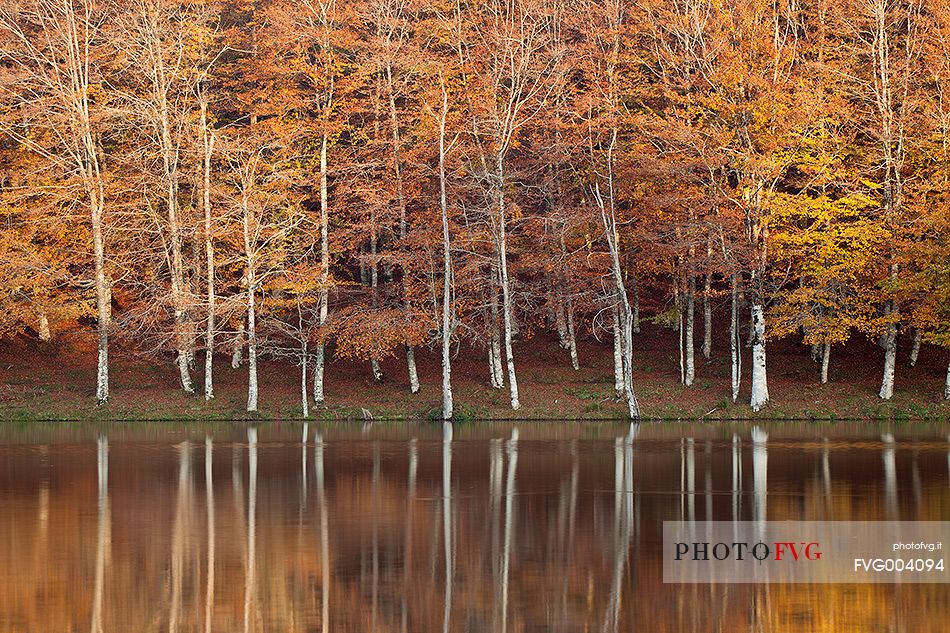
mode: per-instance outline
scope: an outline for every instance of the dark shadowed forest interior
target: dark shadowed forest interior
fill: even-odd
[[[399,417],[654,417],[665,416],[950,416],[950,74],[950,7],[941,0],[172,0],[0,0],[0,414],[9,417],[308,415]]]

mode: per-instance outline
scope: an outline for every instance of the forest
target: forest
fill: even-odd
[[[646,325],[672,330],[682,387],[694,387],[701,359],[719,353],[729,358],[732,402],[746,401],[756,413],[769,404],[767,346],[784,338],[805,346],[818,366],[814,383],[828,382],[829,365],[853,362],[842,349],[856,337],[876,344],[881,400],[891,399],[899,382],[898,340],[908,341],[912,366],[923,345],[950,357],[950,53],[950,6],[937,0],[121,0],[0,0],[0,339],[48,342],[79,332],[96,358],[95,399],[102,405],[110,399],[110,350],[165,366],[186,394],[214,399],[216,365],[246,366],[247,412],[258,411],[261,363],[290,362],[299,369],[302,414],[326,403],[325,378],[341,359],[363,363],[374,381],[384,380],[381,361],[398,357],[409,391],[420,390],[416,352],[434,353],[441,363],[441,418],[454,418],[452,363],[460,356],[481,358],[483,380],[519,409],[519,358],[535,336],[556,335],[563,364],[579,369],[578,341],[601,341],[613,360],[613,390],[633,420],[643,415],[633,372]],[[943,393],[933,397],[950,400],[950,364]]]

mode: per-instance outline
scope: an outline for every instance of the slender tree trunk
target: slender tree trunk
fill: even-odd
[[[451,319],[453,311],[452,300],[452,289],[453,283],[451,241],[447,189],[445,130],[448,111],[448,96],[443,84],[443,98],[441,116],[439,120],[439,171],[443,267],[442,320],[441,324],[442,382],[442,412],[444,420],[451,420],[454,414],[454,408],[451,378],[451,349],[452,327]],[[492,379],[494,382],[495,372],[493,367]],[[492,351],[489,357],[493,359]],[[407,350],[411,352],[411,347]]]
[[[567,268],[567,253],[563,229],[559,237],[561,256],[560,277],[561,277],[559,294],[560,300],[559,305],[563,305],[566,318],[566,348],[569,352],[573,370],[579,370],[579,364],[577,351],[574,314],[573,302],[569,280],[570,279]]]
[[[689,387],[693,385],[695,377],[695,355],[694,336],[696,280],[693,269],[692,260],[689,265],[688,279],[687,284],[685,336],[685,369],[684,384]]]
[[[765,319],[764,308],[761,303],[757,302],[752,305],[751,311],[752,317],[752,355],[753,359],[751,404],[753,411],[757,412],[764,408],[769,399],[767,380],[766,361],[765,328]]]
[[[913,368],[917,363],[922,342],[922,330],[919,328],[915,328],[913,342],[909,360],[909,367]]]
[[[731,292],[730,344],[731,358],[731,373],[732,401],[737,403],[740,388],[741,376],[741,343],[739,327],[739,304],[737,275],[735,273],[730,276]]]
[[[202,97],[200,105],[203,148],[203,176],[202,199],[204,214],[205,249],[206,261],[207,313],[205,341],[205,361],[204,390],[205,400],[213,399],[213,365],[216,299],[215,282],[215,268],[212,223],[211,186],[211,162],[213,149],[215,141],[215,135],[209,132],[207,117],[207,103]]]
[[[825,385],[828,381],[828,373],[831,350],[831,342],[825,342],[823,347],[821,373],[821,383]]]
[[[301,346],[301,394],[302,414],[304,419],[309,418],[309,399],[307,379],[307,369],[309,361],[308,347],[306,339],[303,339]]]
[[[188,331],[188,315],[185,298],[184,266],[181,249],[181,232],[178,215],[178,180],[177,171],[170,167],[166,166],[166,175],[169,179],[168,190],[168,219],[172,256],[171,287],[174,312],[177,349],[177,362],[182,388],[185,392],[190,394],[194,392],[190,371],[189,361],[191,353],[191,343]]]
[[[247,199],[242,200],[243,214],[243,227],[246,263],[247,293],[246,297],[247,319],[248,375],[248,394],[246,410],[250,412],[256,412],[258,408],[257,342],[256,337],[256,308],[255,304],[256,284],[256,267],[255,256],[256,244],[252,242],[250,210]]]
[[[253,281],[250,281],[247,293],[248,343],[248,390],[247,411],[252,412],[257,411],[258,401],[257,348],[256,333],[255,292]],[[249,280],[253,280],[253,273],[249,271]]]
[[[888,400],[893,396],[896,364],[897,340],[897,325],[893,323],[888,325],[886,331],[884,339],[885,358],[882,382],[879,394],[880,398]],[[887,309],[887,313],[891,313],[893,306],[889,304]]]
[[[407,233],[407,216],[400,154],[401,146],[400,130],[392,72],[392,63],[387,60],[385,68],[386,74],[390,119],[392,130],[392,145],[395,177],[397,192],[397,201],[400,213],[399,233],[400,237],[400,248],[405,252],[405,241]],[[414,352],[412,345],[406,345],[406,351],[407,369],[411,393],[416,394],[420,388]],[[410,275],[404,261],[402,267],[402,278],[404,302],[408,305],[405,295],[406,285]],[[444,149],[444,137],[441,141],[441,145]]]
[[[39,310],[37,330],[39,339],[44,342],[49,342],[51,339],[51,334],[49,320],[45,310]]]
[[[613,350],[614,377],[615,391],[618,398],[624,398],[623,357],[623,347],[619,311],[618,307],[615,305],[612,310]]]
[[[109,398],[109,332],[111,317],[111,284],[106,275],[103,230],[102,183],[100,182],[99,189],[92,197],[91,203],[92,209],[92,229],[94,249],[96,298],[97,310],[97,345],[98,351],[97,370],[97,387],[96,396],[98,405],[105,404]]]
[[[944,394],[944,400],[950,400],[950,363],[948,363],[948,367],[946,376]]]
[[[500,283],[502,294],[502,311],[504,330],[504,342],[510,393],[511,407],[514,411],[520,408],[519,393],[513,353],[513,325],[511,288],[509,278],[507,256],[506,213],[504,187],[505,179],[503,154],[499,152],[496,164],[497,171],[498,201],[499,220],[498,225],[498,253],[500,276]]]
[[[555,291],[552,282],[552,287],[548,295],[549,301],[554,307],[555,323],[560,347],[565,350],[569,348],[565,310],[565,308],[560,287]]]
[[[371,207],[371,218],[370,222],[371,232],[371,236],[369,248],[371,259],[369,274],[371,289],[371,305],[374,311],[377,307],[378,277],[378,269],[376,258],[378,253],[376,224],[375,207]],[[371,366],[374,382],[379,383],[383,382],[384,376],[380,364],[379,359],[374,356],[371,359]]]
[[[712,321],[711,298],[711,290],[712,274],[708,272],[704,275],[703,298],[704,332],[703,338],[702,351],[703,356],[707,360],[711,359],[712,343]],[[713,250],[712,239],[707,240],[707,267],[712,258]]]
[[[568,343],[568,348],[571,360],[572,368],[576,371],[580,369],[576,343],[575,324],[573,303],[570,297],[568,297],[566,309],[567,315]]]
[[[504,374],[501,349],[501,331],[499,325],[499,319],[498,290],[496,286],[497,278],[497,267],[493,263],[492,270],[492,283],[490,288],[491,296],[490,303],[491,310],[490,315],[491,319],[490,332],[490,342],[488,351],[489,357],[489,364],[491,372],[491,385],[493,388],[500,389],[504,387]]]
[[[631,275],[632,294],[633,302],[632,312],[633,320],[632,329],[633,333],[637,334],[641,332],[640,317],[639,286],[635,270]]]
[[[328,238],[328,206],[329,202],[328,191],[328,163],[327,158],[329,138],[325,133],[322,138],[320,154],[320,188],[321,208],[320,225],[321,247],[321,286],[319,298],[319,311],[318,324],[322,330],[325,325],[328,315],[329,253]],[[317,405],[322,405],[325,397],[324,388],[325,340],[321,330],[315,356],[313,395],[314,400]]]
[[[243,362],[243,350],[245,335],[245,318],[242,317],[239,324],[232,350],[231,363],[232,369],[238,369]]]

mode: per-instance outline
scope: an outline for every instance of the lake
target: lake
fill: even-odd
[[[257,426],[148,424],[0,426],[0,632],[254,631],[521,632],[649,631],[658,632],[947,631],[950,620],[950,585],[682,585],[662,583],[662,520],[891,520],[950,521],[950,425],[845,423],[707,424],[336,424],[268,423]]]

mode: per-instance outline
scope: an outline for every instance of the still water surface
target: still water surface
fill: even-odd
[[[266,424],[259,427],[91,426],[0,428],[0,632],[287,631],[429,632],[736,631],[934,632],[950,630],[950,585],[663,585],[660,551],[662,520],[950,520],[950,427],[937,425],[686,425],[472,425],[374,426]]]

